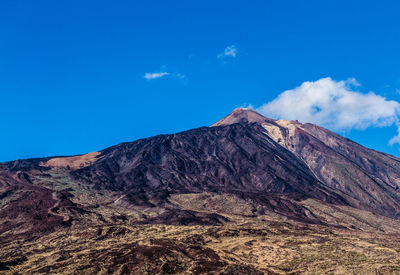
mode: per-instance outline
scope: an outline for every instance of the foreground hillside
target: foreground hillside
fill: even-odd
[[[400,159],[364,147],[318,126],[299,122],[268,119],[249,109],[238,109],[214,125],[171,135],[162,135],[114,146],[101,151],[79,156],[21,160],[0,164],[0,273],[63,273],[67,274],[96,273],[139,274],[214,273],[237,274],[333,273],[342,274],[396,274],[400,269],[399,247],[400,237]]]
[[[37,239],[23,242],[15,241],[5,244],[0,252],[1,263],[0,268],[6,274],[34,274],[38,273],[67,274],[219,274],[400,274],[400,235],[334,228],[324,226],[282,221],[266,217],[258,219],[242,219],[219,226],[127,225],[113,224],[64,230],[60,230]]]

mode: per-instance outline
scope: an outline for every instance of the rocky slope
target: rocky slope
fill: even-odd
[[[311,198],[334,204],[347,205],[370,211],[393,218],[398,218],[400,209],[400,159],[368,149],[318,126],[310,124],[301,124],[295,121],[275,121],[263,117],[251,110],[238,109],[209,128],[200,128],[173,135],[165,135],[116,146],[102,151],[98,160],[89,166],[76,170],[72,174],[76,180],[94,185],[96,189],[105,189],[124,192],[127,201],[132,204],[153,206],[163,204],[171,193],[196,193],[205,192],[235,194],[239,193],[242,197],[259,201],[270,210],[289,215],[293,213],[298,217],[307,218],[295,206],[287,213],[288,204],[296,204],[295,201]],[[272,209],[272,204],[284,203],[284,207]]]
[[[224,226],[243,223],[270,224],[272,220],[304,223],[322,228],[328,228],[397,234],[400,230],[400,159],[369,149],[316,125],[266,118],[249,109],[238,109],[210,127],[203,127],[171,135],[161,135],[114,146],[101,151],[79,156],[21,160],[0,164],[0,246],[11,248],[10,242],[34,242],[66,230],[73,232],[89,229],[116,226],[118,230],[149,225],[159,226],[163,225],[176,226],[182,230],[183,226]],[[27,262],[18,260],[28,256],[9,251],[1,255],[8,260],[0,260],[0,268],[9,269]],[[204,247],[199,252],[202,256],[186,261],[194,268],[203,268],[199,262],[201,257],[215,257]],[[235,269],[261,272],[257,267],[240,264]],[[144,249],[142,243],[135,243],[135,249]],[[221,273],[228,265],[221,260]],[[264,272],[276,272],[265,267]]]

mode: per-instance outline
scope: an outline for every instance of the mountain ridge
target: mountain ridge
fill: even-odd
[[[75,156],[13,161],[4,164],[12,170],[43,170],[61,167],[71,171],[71,175],[78,180],[84,180],[86,171],[99,164],[105,156],[119,148],[127,147],[150,146],[145,142],[157,140],[162,143],[153,142],[157,148],[168,148],[168,143],[175,140],[177,136],[184,138],[187,133],[191,133],[192,137],[204,135],[208,132],[213,133],[211,138],[213,142],[221,136],[220,140],[227,142],[226,136],[235,135],[239,128],[241,135],[248,138],[261,141],[262,145],[271,147],[269,151],[278,149],[279,153],[273,152],[275,158],[282,159],[281,153],[292,162],[296,159],[294,167],[309,170],[305,173],[316,182],[323,183],[324,188],[335,189],[332,194],[341,197],[337,201],[371,211],[375,211],[380,214],[396,218],[399,214],[400,205],[395,201],[399,198],[400,176],[398,172],[400,168],[400,160],[392,156],[368,149],[321,127],[311,124],[302,124],[297,121],[275,120],[264,117],[251,109],[245,108],[237,108],[227,116],[212,125],[211,128],[203,127],[170,135],[161,135],[112,146],[101,151]],[[360,177],[369,184],[367,188],[374,189],[374,195],[355,183],[356,179],[346,179],[350,167],[354,173],[355,177]],[[111,164],[107,163],[109,171],[112,165],[117,165],[119,169],[129,169],[134,166],[127,156],[122,156],[129,165],[115,162]],[[367,156],[379,157],[383,171],[377,171],[368,161]],[[244,143],[237,147],[237,141],[233,140],[232,146],[236,146],[235,150],[243,150],[242,158],[246,156],[245,147],[249,145]],[[337,176],[330,175],[328,165],[334,166]],[[221,132],[218,128],[225,127],[234,128],[234,131]],[[179,149],[172,148],[172,160],[176,160],[179,156],[173,154]],[[350,186],[338,183],[345,178],[347,182],[352,181]],[[108,175],[108,180],[114,184],[117,177]],[[194,155],[200,153],[190,146],[184,150],[191,150]],[[151,152],[156,158],[163,158],[156,152]],[[133,148],[133,152],[126,152],[130,154],[136,154],[138,149]],[[348,166],[344,169],[336,169],[335,166]],[[361,197],[366,193],[370,200],[366,200]],[[383,200],[391,204],[382,207]],[[175,171],[179,171],[182,167],[175,166]],[[356,196],[350,193],[359,193],[364,192],[360,195]],[[206,140],[207,146],[211,146],[211,142]],[[282,188],[288,188],[287,181]],[[356,147],[358,152],[353,151],[352,147]],[[154,165],[154,160],[150,160],[150,164]],[[270,163],[279,163],[279,161],[270,161]],[[222,168],[225,163],[219,163],[219,164]],[[324,152],[332,154],[328,157]],[[271,175],[278,175],[274,171]],[[146,178],[147,183],[152,181]],[[219,134],[213,134],[219,130]],[[257,146],[253,142],[248,143]],[[180,151],[181,155],[186,153]],[[219,178],[213,180],[218,182]],[[219,149],[214,147],[214,151]],[[89,183],[91,179],[86,179]],[[144,161],[143,157],[140,161]]]
[[[301,269],[291,268],[291,260],[284,256],[285,265],[264,266],[265,248],[251,249],[253,255],[245,260],[235,259],[236,251],[246,251],[255,242],[271,248],[284,236],[296,245],[298,236],[305,236],[321,244],[320,251],[324,251],[326,241],[338,247],[336,237],[346,233],[354,237],[351,249],[358,247],[365,233],[382,236],[381,244],[392,245],[399,243],[395,236],[400,233],[400,159],[365,147],[319,126],[295,121],[268,119],[252,110],[240,108],[209,127],[201,127],[173,134],[156,136],[123,143],[95,152],[75,156],[29,159],[0,163],[0,246],[5,247],[0,253],[0,270],[14,269],[23,273],[50,272],[49,267],[59,272],[66,266],[77,274],[82,272],[95,273],[104,269],[113,272],[127,266],[137,273],[146,270],[150,273],[214,273],[280,274]],[[64,248],[65,242],[75,247],[73,258],[67,255]],[[93,270],[97,257],[102,257],[107,265]],[[342,252],[336,250],[335,255],[352,259],[353,252]],[[54,259],[42,247],[42,243],[54,248]],[[79,256],[91,251],[86,257],[92,262],[90,266]],[[335,262],[339,259],[331,255],[328,248],[324,255]],[[229,251],[225,249],[243,238],[243,242]],[[363,251],[377,244],[374,236]],[[270,261],[283,257],[279,251]],[[281,243],[279,250],[291,247]],[[42,250],[40,260],[35,260],[38,252]],[[100,249],[98,243],[110,248]],[[314,249],[303,253],[315,253]],[[142,255],[131,259],[131,255]],[[215,244],[224,243],[222,248]]]

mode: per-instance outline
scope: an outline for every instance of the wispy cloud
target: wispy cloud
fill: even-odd
[[[173,72],[161,71],[163,72],[147,73],[144,76],[145,79],[149,81],[152,80],[166,77],[173,78],[183,81],[183,83],[187,84],[187,78],[184,74]]]
[[[223,59],[229,57],[235,58],[237,56],[238,52],[238,50],[236,46],[234,45],[230,45],[225,48],[224,52],[221,53],[217,55],[218,60],[219,59]]]
[[[366,94],[358,91],[355,88],[361,85],[353,78],[342,81],[335,81],[328,77],[320,79],[314,82],[305,82],[295,89],[284,91],[273,100],[256,109],[263,115],[278,119],[287,119],[292,120],[296,119],[302,122],[308,122],[317,124],[337,131],[355,129],[365,129],[369,127],[384,127],[391,126],[395,124],[398,128],[398,135],[392,138],[389,144],[400,143],[400,125],[399,121],[400,107],[400,103],[385,98],[372,92]]]
[[[145,79],[147,80],[151,80],[164,77],[165,76],[167,76],[171,74],[168,72],[159,72],[157,73],[146,73],[144,76]]]

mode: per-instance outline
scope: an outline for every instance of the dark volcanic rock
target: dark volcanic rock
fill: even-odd
[[[166,212],[154,218],[147,219],[144,223],[153,224],[157,224],[180,225],[221,225],[229,220],[223,216],[213,213],[210,214],[206,213],[197,212],[188,210],[172,209],[168,209]]]
[[[92,185],[99,189],[106,189],[124,193],[132,204],[144,206],[162,206],[170,194],[207,192],[236,194],[261,203],[271,210],[304,219],[308,219],[301,206],[287,199],[300,200],[308,198],[315,198],[326,202],[338,204],[347,204],[346,200],[334,191],[316,179],[308,167],[292,153],[264,134],[260,125],[256,123],[243,123],[208,128],[204,127],[172,135],[163,135],[141,140],[131,143],[125,143],[102,151],[102,157],[92,165],[72,172],[76,180]]]
[[[22,160],[0,164],[0,218],[4,220],[0,225],[0,235],[13,236],[13,228],[22,228],[29,225],[25,230],[17,230],[26,234],[32,231],[49,232],[60,226],[70,226],[73,220],[77,223],[87,220],[104,223],[130,221],[124,214],[114,213],[108,221],[103,216],[102,207],[121,207],[127,211],[153,211],[150,216],[144,215],[131,223],[158,223],[182,225],[192,225],[196,224],[211,225],[221,224],[229,220],[218,213],[194,211],[189,200],[183,209],[169,202],[170,195],[200,193],[234,196],[251,205],[254,210],[252,215],[275,215],[309,223],[322,223],[322,221],[300,202],[306,199],[315,199],[329,204],[349,206],[393,218],[400,218],[400,160],[392,156],[371,150],[320,127],[295,121],[272,120],[264,117],[251,110],[238,109],[211,127],[203,127],[171,135],[161,135],[114,146],[97,153],[70,158],[49,158]],[[229,213],[229,209],[223,209],[222,213]],[[106,198],[100,203],[99,197]]]

